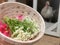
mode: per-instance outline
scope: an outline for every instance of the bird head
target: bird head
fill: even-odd
[[[46,1],[45,7],[51,6],[50,5],[49,1]]]

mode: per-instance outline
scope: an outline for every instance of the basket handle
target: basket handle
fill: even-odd
[[[9,0],[6,2],[16,2],[16,0]]]

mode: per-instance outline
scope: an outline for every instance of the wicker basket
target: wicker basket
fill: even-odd
[[[0,21],[1,19],[2,21],[4,16],[8,16],[14,18],[14,16],[15,16],[20,13],[25,14],[25,16],[29,16],[33,21],[34,18],[39,25],[40,32],[35,39],[28,41],[17,41],[11,38],[7,37],[4,35],[0,33],[0,38],[3,39],[8,42],[14,44],[27,45],[28,45],[37,41],[43,36],[45,29],[45,25],[44,21],[42,17],[37,11],[30,7],[24,4],[16,2],[5,2],[1,4],[0,5]]]

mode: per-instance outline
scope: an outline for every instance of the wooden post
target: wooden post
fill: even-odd
[[[59,6],[59,11],[58,20],[57,31],[57,32],[60,38],[60,4]]]
[[[37,0],[33,0],[33,8],[37,10]]]

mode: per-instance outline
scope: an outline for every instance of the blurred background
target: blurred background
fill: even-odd
[[[33,45],[59,45],[60,43],[59,38],[60,40],[59,36],[60,38],[60,15],[58,14],[60,14],[59,1],[60,0],[0,0],[0,4],[1,3],[9,1],[12,1],[10,2],[14,1],[18,2],[23,3],[33,8],[39,12],[45,21],[45,23],[46,29],[45,34],[39,42]],[[10,44],[2,41],[0,41],[1,44],[1,42],[4,43],[5,45],[9,45]],[[10,45],[12,45],[11,43]]]

